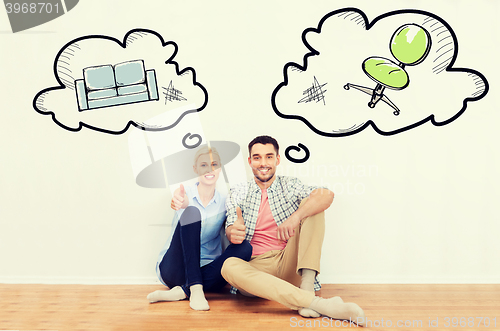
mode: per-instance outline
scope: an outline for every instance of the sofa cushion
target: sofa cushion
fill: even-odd
[[[102,66],[91,67],[83,69],[84,75],[85,84],[88,90],[96,90],[103,89],[112,88],[116,86],[115,77],[114,71],[112,65],[104,65]]]
[[[145,73],[144,64],[142,60],[135,60],[121,63],[115,65],[114,69],[115,71],[116,83],[118,87],[124,86],[145,83]]]
[[[143,92],[147,92],[147,89],[145,84],[137,84],[135,85],[126,86],[122,87],[118,87],[118,95],[124,95],[138,93]]]
[[[89,100],[88,102],[90,110],[91,109],[103,107],[107,107],[120,105],[124,105],[137,102],[147,101],[149,99],[147,91],[142,93],[138,93],[126,95],[107,98]]]
[[[91,91],[88,92],[88,99],[90,100],[95,99],[99,99],[112,97],[117,96],[117,92],[116,88],[110,88],[112,89],[107,89]]]

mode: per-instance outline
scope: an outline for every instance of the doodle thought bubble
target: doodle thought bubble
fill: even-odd
[[[83,127],[110,134],[123,134],[131,125],[149,131],[160,131],[169,129],[177,125],[186,114],[202,110],[207,105],[208,97],[206,89],[196,81],[196,74],[193,68],[180,69],[178,64],[173,60],[177,52],[177,46],[173,41],[165,42],[160,35],[153,31],[141,29],[136,29],[127,33],[122,42],[111,37],[103,36],[84,36],[67,43],[57,54],[54,64],[54,75],[60,86],[47,88],[39,92],[35,97],[33,103],[35,110],[44,115],[50,115],[59,126],[70,131],[79,131]],[[149,123],[148,120],[169,110],[182,108],[189,105],[188,109],[174,118],[167,117],[169,121]]]
[[[448,23],[434,14],[415,10],[403,10],[385,14],[370,22],[361,10],[350,8],[329,13],[320,22],[317,28],[306,29],[301,38],[310,51],[304,58],[304,64],[288,63],[284,69],[284,81],[277,86],[272,95],[272,104],[276,113],[283,118],[301,120],[317,134],[331,137],[352,135],[370,126],[379,134],[392,135],[414,128],[429,121],[437,126],[448,124],[460,116],[465,110],[469,102],[483,98],[489,90],[488,82],[482,74],[472,69],[455,68],[454,64],[458,55],[458,39]]]

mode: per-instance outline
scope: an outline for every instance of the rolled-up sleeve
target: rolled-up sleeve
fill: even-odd
[[[300,204],[302,200],[308,197],[312,191],[320,187],[315,186],[311,186],[303,184],[298,178],[292,177],[286,177],[286,183],[287,189],[286,193],[290,196],[286,197],[291,200],[295,200],[297,204]]]
[[[243,210],[242,203],[244,201],[247,189],[247,184],[241,184],[231,188],[228,196],[226,200],[226,228],[231,225],[236,221],[237,217],[236,209],[239,207]]]
[[[231,189],[227,199],[226,200],[226,228],[231,225],[236,221],[237,217],[236,210],[237,206],[235,192],[234,194],[234,189]]]

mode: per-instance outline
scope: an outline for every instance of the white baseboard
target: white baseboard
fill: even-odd
[[[499,277],[488,276],[484,277],[440,277],[432,276],[422,277],[418,276],[398,277],[391,276],[383,277],[366,277],[357,275],[337,277],[335,276],[326,276],[320,275],[320,280],[322,284],[500,284]],[[155,277],[97,277],[90,278],[74,277],[22,276],[12,276],[4,277],[0,276],[0,283],[7,284],[59,284],[92,285],[161,285],[160,281]]]
[[[94,277],[90,278],[74,277],[50,277],[46,276],[40,277],[33,276],[3,277],[0,276],[0,283],[7,284],[63,284],[86,285],[146,285],[161,284],[157,277],[100,277],[96,278]]]
[[[405,277],[397,276],[398,277],[390,276],[383,277],[377,276],[361,276],[357,275],[336,277],[334,276],[324,276],[320,275],[319,278],[322,284],[500,284],[500,277],[488,276],[478,277],[474,276],[403,276]]]

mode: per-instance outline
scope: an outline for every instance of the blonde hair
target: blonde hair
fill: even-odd
[[[212,158],[218,157],[219,161],[221,161],[221,158],[218,152],[215,147],[211,147],[211,148],[207,146],[202,146],[204,147],[199,148],[196,153],[194,159],[194,165],[196,166],[198,158],[202,155],[209,154],[211,153],[212,154]]]

